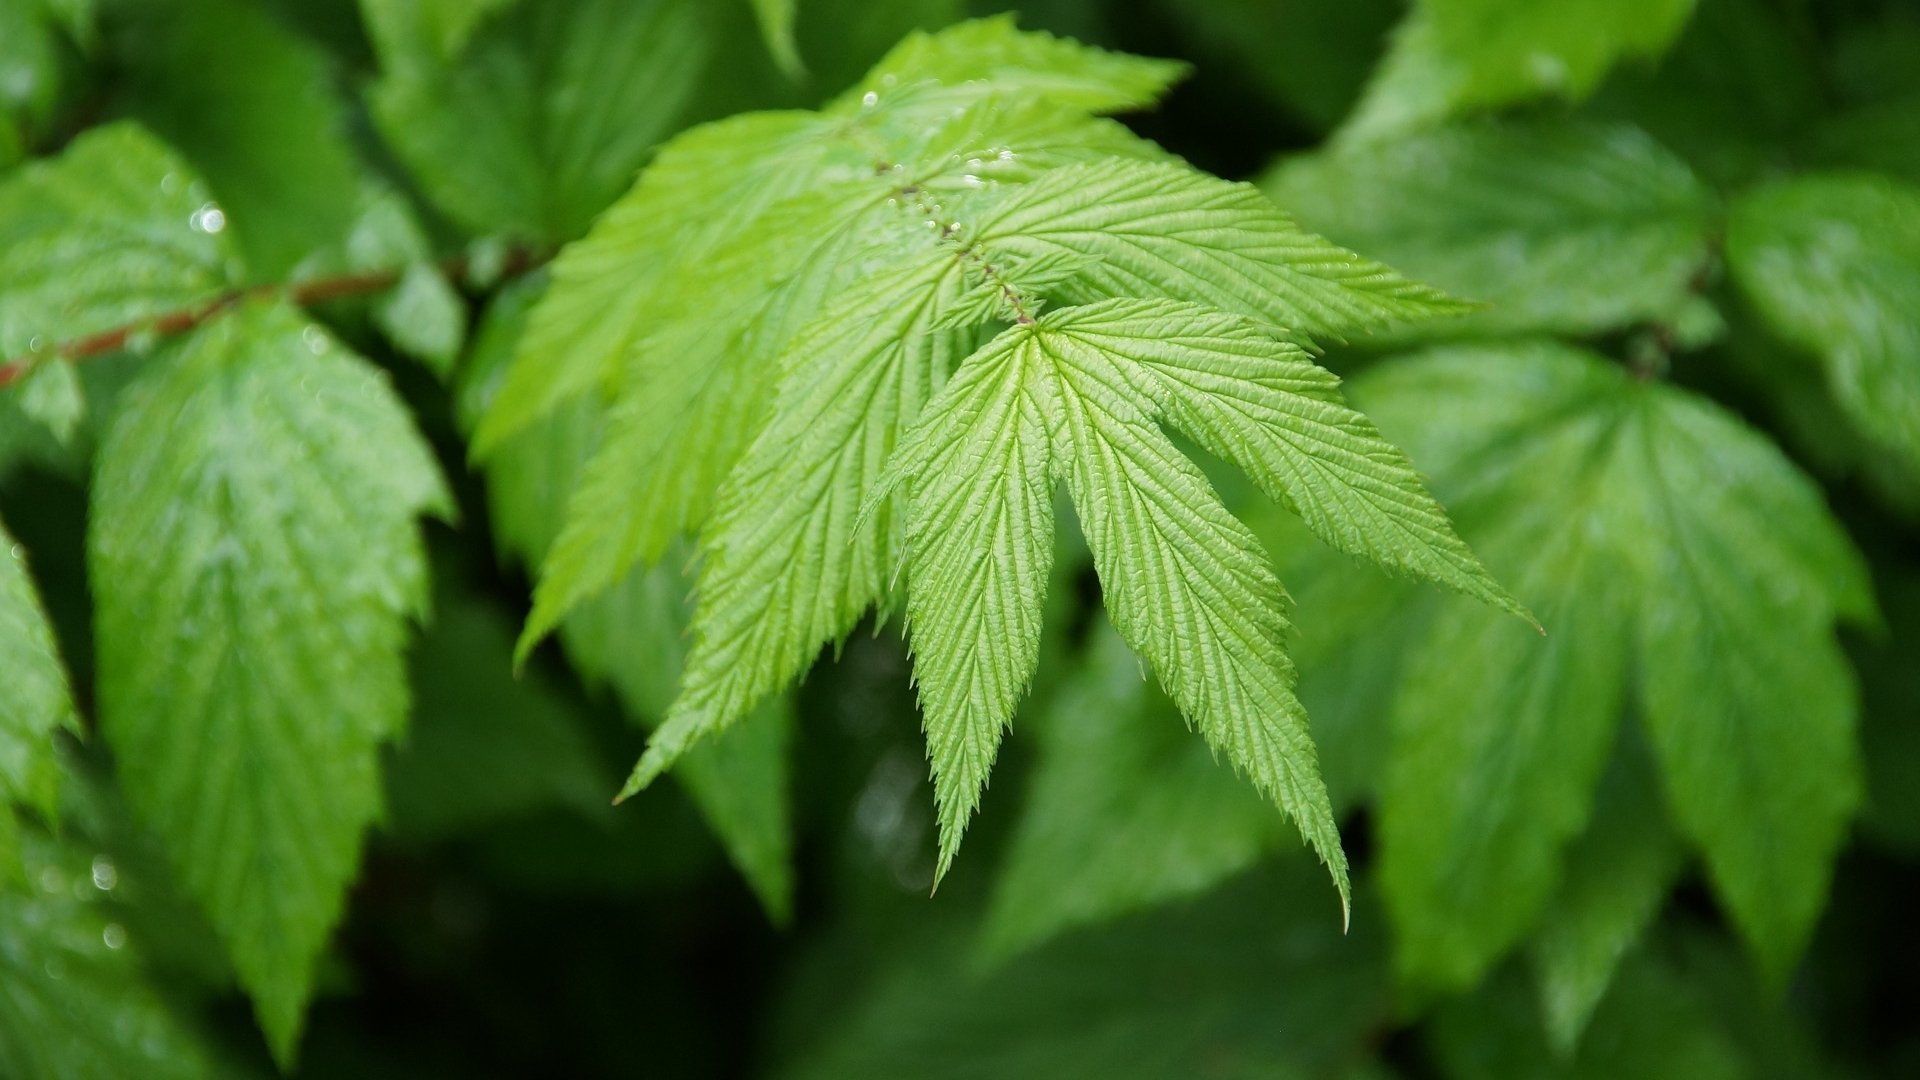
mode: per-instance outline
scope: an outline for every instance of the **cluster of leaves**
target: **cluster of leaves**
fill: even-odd
[[[1898,551],[1920,508],[1919,26],[1859,2],[1819,18],[1756,0],[1418,0],[1379,50],[1397,4],[1314,0],[1039,5],[1041,18],[1089,35],[1138,23],[1246,80],[1224,92],[1314,136],[1251,185],[1216,178],[1111,118],[1159,104],[1190,69],[967,15],[958,0],[698,3],[693,0],[371,0],[290,10],[238,0],[0,0],[0,503],[21,536],[0,535],[0,1074],[30,1076],[246,1074],[252,1049],[211,1035],[204,1003],[244,992],[277,1066],[291,1070],[314,992],[349,976],[330,949],[375,824],[406,851],[490,838],[482,860],[525,883],[585,880],[626,902],[645,880],[682,873],[650,783],[669,771],[771,921],[804,931],[769,1045],[792,1075],[1383,1075],[1381,1033],[1412,1023],[1444,1076],[1824,1075],[1826,1058],[1777,998],[1805,958],[1856,821],[1889,850],[1916,851],[1912,579]],[[948,875],[1017,711],[1015,818],[982,818],[995,876]],[[650,734],[614,813],[609,759],[636,739],[554,678],[551,635],[573,676]],[[523,634],[475,586],[486,551],[538,580]],[[587,869],[510,824],[554,811],[598,837]],[[49,473],[86,494],[69,567]],[[1332,918],[1296,831],[1331,872],[1354,932]],[[899,618],[911,661],[853,631]],[[807,792],[795,760],[849,788],[838,801]],[[1370,851],[1349,868],[1340,823],[1364,822]],[[433,926],[464,926],[463,904],[435,895]]]

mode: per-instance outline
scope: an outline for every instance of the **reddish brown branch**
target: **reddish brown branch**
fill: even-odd
[[[399,282],[405,270],[396,268],[315,279],[295,284],[267,284],[233,290],[195,305],[55,345],[50,355],[71,363],[123,350],[135,336],[168,337],[193,330],[224,311],[246,301],[279,295],[301,306],[381,292]],[[501,276],[516,276],[540,265],[550,257],[550,252],[518,247],[509,251],[500,266]],[[22,377],[40,357],[31,356],[12,359],[0,366],[0,390]],[[456,280],[468,277],[471,258],[462,254],[442,261],[439,269]]]

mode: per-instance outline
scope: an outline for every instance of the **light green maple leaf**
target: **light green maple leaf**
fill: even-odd
[[[543,572],[523,651],[585,601],[700,532],[694,634],[679,692],[623,793],[643,787],[702,738],[730,728],[874,607],[891,607],[887,576],[906,550],[907,595],[941,811],[944,872],[1034,665],[1051,485],[1065,478],[1087,518],[1117,624],[1208,738],[1301,822],[1345,889],[1344,865],[1283,650],[1282,591],[1252,541],[1158,427],[1162,419],[1239,465],[1335,546],[1520,611],[1460,542],[1404,457],[1339,400],[1335,380],[1306,359],[1310,339],[1462,310],[1456,302],[1298,228],[1255,189],[1199,174],[1087,111],[1131,106],[1160,91],[1176,67],[1099,52],[989,20],[911,39],[825,112],[736,119],[678,139],[583,243],[566,255],[477,441],[480,454],[570,400],[605,389],[614,394],[603,442],[584,470]],[[953,452],[931,434],[901,444],[923,410],[965,449]],[[918,521],[899,496],[949,514]],[[668,208],[691,223],[663,231],[653,226]]]

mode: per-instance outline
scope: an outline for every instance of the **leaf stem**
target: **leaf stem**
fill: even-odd
[[[281,296],[300,306],[380,292],[397,284],[405,273],[404,266],[318,278],[296,283],[270,283],[231,290],[199,303],[55,345],[47,354],[17,357],[0,365],[0,390],[23,378],[34,365],[50,358],[74,362],[123,350],[135,337],[148,334],[166,338],[196,329],[211,319],[245,301]],[[552,257],[548,249],[518,246],[508,250],[500,268],[500,276],[516,276],[542,265]],[[437,267],[455,280],[468,277],[473,257],[462,253],[442,260]]]

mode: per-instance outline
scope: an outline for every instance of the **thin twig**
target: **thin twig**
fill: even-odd
[[[380,292],[397,284],[406,270],[402,267],[313,279],[305,282],[264,284],[232,290],[190,307],[179,309],[53,346],[50,356],[70,363],[121,351],[137,336],[169,337],[193,330],[219,314],[246,301],[280,295],[300,306]],[[550,258],[550,251],[517,246],[508,251],[500,266],[500,276],[515,276],[538,267]],[[0,366],[0,388],[5,388],[25,375],[43,357],[37,355],[15,358]],[[467,278],[472,258],[464,253],[439,262],[440,271],[457,280]]]

